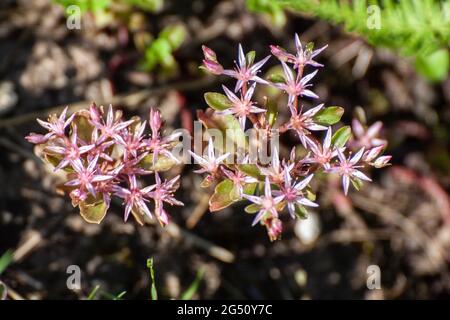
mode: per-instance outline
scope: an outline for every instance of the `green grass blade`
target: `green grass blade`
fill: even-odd
[[[96,285],[89,294],[87,298],[87,300],[94,300],[98,291],[100,287],[100,285]]]
[[[0,274],[2,274],[11,263],[13,259],[13,254],[12,250],[7,250],[0,258]]]
[[[197,273],[196,276],[195,280],[194,280],[186,291],[181,294],[180,300],[191,300],[195,293],[197,292],[204,275],[204,269],[200,269]]]
[[[147,260],[147,268],[149,268],[151,282],[151,286],[150,295],[152,300],[158,300],[158,296],[155,281],[155,276],[153,266],[153,258],[151,258]]]

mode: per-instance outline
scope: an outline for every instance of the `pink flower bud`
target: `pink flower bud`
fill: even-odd
[[[389,162],[392,157],[393,156],[382,156],[380,157],[374,161],[373,166],[377,168],[381,168],[386,166],[389,165]]]
[[[152,132],[153,135],[157,135],[157,134],[160,129],[162,125],[162,119],[159,111],[152,108],[151,107],[149,118],[149,122]]]
[[[222,74],[224,70],[222,66],[222,65],[217,62],[210,60],[205,59],[204,61],[203,59],[203,65],[207,71],[211,73],[216,75],[220,75]]]
[[[87,199],[87,193],[84,191],[80,189],[75,189],[70,192],[70,195],[73,205],[77,205],[81,202]]]
[[[268,220],[266,225],[267,229],[268,235],[271,241],[273,241],[278,240],[281,235],[282,231],[282,224],[281,220],[277,218],[273,218],[273,219]]]
[[[285,61],[284,62],[288,61],[291,55],[278,46],[270,45],[271,53],[281,61]]]
[[[364,161],[369,162],[373,160],[381,153],[385,146],[384,145],[380,145],[382,146],[375,147],[369,150],[364,154],[363,159]]]
[[[31,133],[31,134],[25,137],[26,140],[31,143],[36,144],[42,144],[47,142],[48,141],[48,137],[40,134]]]
[[[95,103],[92,103],[92,104],[89,109],[90,115],[91,118],[93,122],[100,122],[101,118],[101,116]]]
[[[217,62],[217,58],[216,54],[213,50],[209,48],[204,45],[203,44],[202,48],[205,59],[208,60],[215,62]]]

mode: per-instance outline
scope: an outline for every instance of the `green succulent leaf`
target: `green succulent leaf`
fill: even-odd
[[[221,210],[227,207],[236,201],[235,195],[237,191],[235,189],[233,181],[227,179],[220,182],[215,188],[215,192],[211,197],[209,201],[210,211],[213,212]]]
[[[260,170],[256,164],[240,164],[242,165],[237,165],[238,170],[239,170],[248,175],[255,178],[263,180],[262,179],[262,175],[260,171]]]
[[[108,208],[107,204],[103,200],[93,199],[86,199],[88,200],[79,203],[80,214],[85,221],[89,223],[100,224],[106,215]]]
[[[81,139],[85,141],[90,141],[90,140],[92,136],[93,127],[88,121],[89,116],[87,116],[83,114],[77,114],[74,118],[74,119],[71,125],[73,131],[73,127],[76,126],[77,130],[77,136]]]
[[[316,194],[314,193],[308,188],[306,191],[306,198],[312,201],[315,201],[316,199]]]
[[[255,59],[256,53],[255,51],[249,51],[246,55],[246,59],[247,65],[252,65]]]
[[[340,148],[345,146],[351,135],[351,128],[348,126],[344,126],[336,131],[333,135],[332,140],[332,144],[336,147]]]
[[[258,183],[249,183],[243,186],[243,193],[247,195],[253,195],[255,193]]]
[[[245,210],[246,213],[253,214],[259,212],[261,208],[262,207],[256,204],[249,204],[251,205],[247,205],[244,210]]]
[[[308,218],[308,214],[307,209],[303,206],[299,205],[295,205],[295,214],[301,219],[306,219]]]
[[[268,81],[275,83],[281,83],[285,82],[285,79],[283,75],[276,73],[271,73],[267,78]]]
[[[155,164],[153,164],[153,154],[149,154],[143,158],[139,164],[140,167],[146,170],[151,171],[163,172],[172,169],[177,163],[175,160],[166,156],[159,154]]]
[[[354,177],[351,179],[350,180],[355,189],[358,191],[360,190],[363,184],[363,181],[361,179]]]
[[[225,110],[233,106],[230,100],[224,95],[219,93],[213,92],[208,92],[204,94],[204,98],[207,104],[212,108],[219,111]]]
[[[226,139],[222,147],[222,148],[228,145],[233,145],[237,148],[247,148],[247,138],[238,121],[233,115],[218,115],[211,109],[209,109],[205,112],[198,110],[197,115],[198,119],[204,124],[206,128],[211,129],[217,129],[221,131]],[[221,150],[219,151],[225,152],[225,150]]]
[[[335,124],[340,121],[341,118],[344,113],[344,109],[341,107],[336,106],[332,106],[330,107],[324,108],[314,115],[313,119],[320,124],[327,125],[331,125]]]

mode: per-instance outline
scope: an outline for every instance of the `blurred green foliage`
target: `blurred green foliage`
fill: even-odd
[[[93,15],[96,25],[101,28],[109,25],[114,21],[119,20],[126,23],[127,21],[133,13],[139,10],[152,13],[158,13],[162,8],[165,0],[51,0],[56,4],[61,5],[64,9],[66,15],[69,16],[78,12],[74,10],[74,7],[78,7],[80,13],[83,14],[90,13]]]
[[[432,81],[443,81],[447,76],[450,65],[448,48],[450,44],[450,0],[422,0],[395,1],[391,0],[331,0],[324,1],[314,0],[248,0],[249,8],[264,14],[270,8],[279,6],[322,19],[335,24],[342,24],[347,31],[355,33],[363,37],[371,44],[375,46],[385,47],[395,50],[401,54],[415,59],[415,65],[417,72]],[[261,2],[265,5],[254,5]]]
[[[156,13],[157,12],[158,12],[162,9],[164,2],[164,0],[121,0],[123,1],[127,4],[135,6],[143,10]]]
[[[187,34],[184,26],[180,24],[173,25],[170,25],[166,27],[161,31],[156,39],[150,42],[145,51],[144,59],[142,65],[146,71],[153,71],[158,65],[161,66],[162,70],[167,73],[171,73],[176,70],[177,66],[173,53],[175,51],[181,46],[185,39]]]
[[[66,9],[71,6],[76,6],[80,9],[81,13],[92,12],[97,12],[104,11],[110,4],[110,0],[51,0],[55,3],[61,5]]]
[[[247,9],[252,12],[263,14],[271,23],[274,27],[278,28],[282,28],[286,23],[286,16],[282,5],[274,1],[270,0],[246,0]]]
[[[180,299],[181,300],[191,300],[195,294],[198,290],[204,275],[204,269],[201,269],[197,271],[196,277],[189,287],[181,294]]]
[[[169,25],[162,30],[156,38],[148,32],[146,26],[146,17],[137,11],[156,13],[160,11],[164,4],[164,0],[53,0],[54,3],[61,5],[66,9],[73,5],[78,6],[82,14],[89,12],[93,14],[99,26],[105,26],[112,20],[119,19],[127,25],[133,37],[137,50],[143,52],[143,58],[140,64],[141,68],[147,71],[152,71],[159,67],[161,72],[167,75],[173,75],[178,68],[178,65],[173,55],[174,51],[178,49],[184,41],[186,37],[186,30],[184,26],[180,24]]]
[[[95,13],[104,11],[112,6],[112,5],[117,4],[128,5],[137,7],[137,8],[151,12],[157,12],[162,9],[163,3],[164,5],[164,0],[51,0],[55,3],[61,5],[66,9],[71,6],[75,5],[79,7],[82,13],[89,12]]]

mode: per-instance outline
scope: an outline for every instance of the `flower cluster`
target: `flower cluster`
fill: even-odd
[[[253,129],[261,130],[270,136],[275,132],[282,133],[290,131],[297,134],[304,156],[299,158],[294,147],[288,159],[280,159],[279,150],[276,146],[271,146],[272,154],[269,164],[249,160],[249,154],[244,154],[244,161],[240,163],[229,162],[230,154],[226,153],[220,156],[215,153],[213,140],[209,140],[207,156],[192,154],[197,163],[203,168],[197,172],[209,174],[205,177],[206,186],[216,182],[215,192],[210,199],[210,210],[215,211],[226,207],[237,201],[248,200],[252,203],[246,207],[246,212],[255,214],[253,225],[260,223],[266,227],[271,240],[279,239],[282,231],[281,213],[286,210],[292,218],[305,218],[307,214],[306,207],[318,207],[310,184],[318,171],[339,175],[342,180],[343,193],[347,194],[351,183],[357,190],[363,182],[372,180],[361,170],[370,166],[378,168],[388,165],[391,156],[380,156],[388,143],[377,137],[382,125],[378,122],[367,129],[359,120],[353,120],[353,135],[350,127],[344,126],[333,132],[332,125],[337,124],[340,120],[344,111],[341,107],[326,107],[322,104],[308,108],[302,103],[304,98],[319,99],[318,95],[313,91],[310,82],[319,70],[306,73],[307,67],[319,68],[324,66],[313,60],[327,46],[314,50],[312,43],[303,48],[298,35],[295,35],[296,52],[292,54],[277,46],[271,46],[271,53],[281,64],[284,75],[269,75],[266,80],[259,75],[259,71],[268,60],[270,55],[255,64],[255,52],[244,53],[241,44],[238,48],[238,61],[234,69],[226,69],[220,64],[214,51],[203,45],[204,60],[202,68],[215,75],[226,75],[237,80],[234,92],[223,86],[224,93],[205,93],[205,100],[211,108],[204,113],[199,113],[199,117],[208,129],[214,126],[218,129],[233,128],[239,127],[243,132],[250,122]],[[258,105],[252,98],[257,85],[268,86],[282,90],[287,96],[286,102],[270,101],[266,96],[262,105]],[[285,111],[290,115],[285,123],[276,123],[277,114]],[[315,132],[324,132],[323,140],[318,138]],[[286,111],[278,109],[279,104],[283,104]]]
[[[340,122],[345,109],[335,106],[325,107],[323,103],[311,107],[304,99],[319,99],[313,90],[311,81],[319,70],[307,73],[307,68],[324,67],[314,60],[327,46],[315,50],[311,43],[304,48],[296,34],[295,39],[296,53],[290,53],[277,46],[271,46],[271,55],[255,63],[255,51],[244,53],[242,46],[238,46],[238,59],[233,69],[226,69],[220,64],[214,51],[204,46],[203,68],[212,74],[229,76],[237,81],[233,91],[223,85],[224,94],[211,91],[205,94],[205,99],[210,108],[205,111],[198,110],[198,117],[205,127],[224,133],[225,141],[210,138],[204,155],[190,152],[196,163],[202,167],[196,173],[206,174],[202,187],[214,186],[214,192],[209,201],[210,211],[218,211],[240,200],[251,201],[244,211],[254,215],[253,223],[265,226],[271,240],[279,239],[283,229],[283,211],[294,219],[307,217],[307,208],[318,206],[311,184],[318,173],[333,174],[341,177],[343,193],[347,194],[351,184],[358,190],[364,181],[372,181],[364,172],[368,167],[381,168],[389,164],[391,157],[382,154],[388,143],[379,137],[382,126],[381,121],[367,127],[363,121],[354,118],[351,126],[342,126],[334,131],[332,126]],[[26,139],[38,146],[39,155],[57,170],[65,172],[67,179],[60,189],[69,193],[73,205],[79,207],[81,215],[89,222],[99,223],[105,216],[113,197],[120,198],[124,205],[125,222],[131,213],[139,223],[143,223],[142,216],[155,216],[162,225],[168,224],[168,214],[164,208],[165,204],[180,206],[184,204],[173,196],[179,185],[180,176],[163,181],[160,174],[180,162],[172,153],[181,134],[162,135],[163,123],[160,113],[154,109],[150,111],[148,123],[150,133],[146,134],[147,123],[135,117],[127,121],[122,120],[122,113],[109,106],[108,111],[94,104],[87,110],[82,110],[68,116],[66,108],[59,117],[52,115],[47,121],[37,120],[48,132],[44,135],[31,133]],[[292,149],[288,158],[280,157],[281,150],[273,138],[289,131],[298,138],[298,145]],[[272,56],[280,61],[282,74],[270,74],[265,80],[260,74],[260,70]],[[282,90],[271,98],[264,96],[263,103],[258,103],[254,98],[257,87]],[[271,150],[268,159],[255,158],[253,150]],[[247,128],[254,129],[262,139],[255,141],[244,132]],[[141,186],[142,176],[153,174],[154,184]],[[239,152],[228,152],[230,142]],[[147,205],[152,202],[152,209]]]
[[[44,135],[32,133],[25,139],[39,146],[43,159],[52,164],[55,171],[62,170],[67,174],[67,180],[61,188],[68,191],[74,206],[79,206],[81,215],[89,222],[99,223],[104,217],[110,205],[112,196],[122,199],[125,209],[124,218],[126,222],[131,212],[139,223],[143,223],[142,216],[152,217],[152,210],[147,206],[150,201],[154,202],[154,214],[162,225],[168,224],[168,215],[163,206],[163,202],[173,205],[184,205],[173,197],[178,187],[179,176],[167,181],[162,182],[158,171],[166,170],[180,161],[172,155],[171,149],[177,144],[179,134],[162,137],[161,132],[163,124],[159,111],[151,109],[149,117],[150,135],[144,134],[148,123],[135,118],[124,122],[121,111],[114,111],[111,104],[106,112],[103,107],[98,107],[94,104],[87,110],[82,110],[67,117],[67,107],[59,117],[51,115],[47,121],[37,119],[38,123],[49,132]],[[141,188],[138,182],[138,177],[154,173],[155,184]]]

